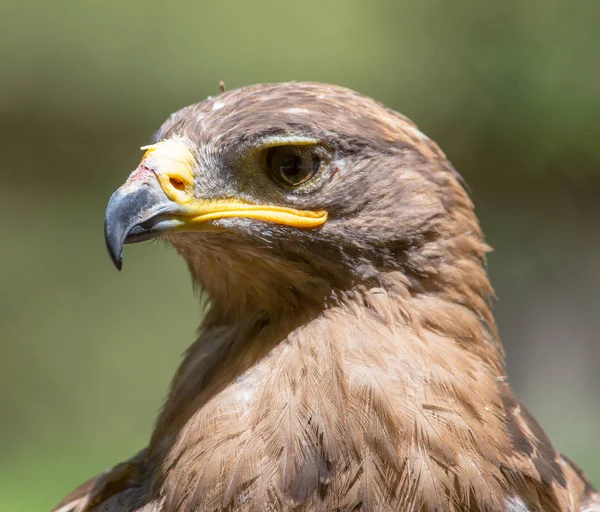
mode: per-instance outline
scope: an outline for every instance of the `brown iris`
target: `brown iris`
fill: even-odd
[[[310,180],[317,173],[320,163],[320,159],[307,148],[296,146],[279,146],[270,149],[267,155],[267,167],[272,177],[277,181],[285,185],[297,186]]]

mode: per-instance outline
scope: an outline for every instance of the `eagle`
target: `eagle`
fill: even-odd
[[[153,512],[230,511],[388,511],[392,512],[483,511],[529,512],[600,511],[600,496],[576,465],[559,453],[528,410],[515,397],[507,381],[503,351],[491,309],[494,294],[485,268],[488,250],[464,182],[439,147],[408,119],[371,98],[333,84],[291,83],[256,85],[229,91],[173,113],[158,131],[137,167],[109,200],[105,220],[105,239],[112,262],[121,270],[123,245],[159,238],[179,252],[208,305],[198,336],[180,364],[146,449],[80,486],[53,510],[62,512],[121,511]]]

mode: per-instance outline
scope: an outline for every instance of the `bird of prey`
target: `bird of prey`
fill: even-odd
[[[194,284],[206,294],[209,306],[198,336],[178,370],[147,448],[84,484],[57,506],[56,511],[136,511],[140,512],[201,511],[438,511],[505,512],[600,511],[600,498],[582,472],[556,449],[533,417],[513,395],[506,378],[503,351],[489,305],[493,294],[486,270],[487,245],[461,179],[438,146],[405,117],[371,99],[344,88],[316,83],[260,84],[226,92],[172,114],[157,133],[137,168],[109,200],[105,221],[106,244],[115,265],[121,269],[123,244],[158,238],[173,246],[189,267]]]

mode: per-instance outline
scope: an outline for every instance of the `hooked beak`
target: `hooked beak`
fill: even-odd
[[[104,226],[106,244],[111,260],[119,271],[122,267],[122,251],[125,243],[134,243],[152,239],[171,228],[177,227],[180,223],[177,219],[169,216],[176,214],[179,206],[168,198],[160,186],[157,179],[146,181],[138,186],[133,186],[127,183],[112,194],[107,206]]]
[[[267,204],[255,204],[233,198],[205,199],[194,197],[194,159],[186,143],[179,140],[166,140],[149,147],[142,161],[123,186],[112,195],[107,206],[105,218],[105,241],[111,260],[119,271],[122,267],[122,253],[124,244],[139,242],[157,237],[164,233],[176,231],[203,231],[209,221],[225,218],[237,217],[250,218],[300,228],[312,228],[322,225],[327,219],[327,212],[320,210],[302,210]]]

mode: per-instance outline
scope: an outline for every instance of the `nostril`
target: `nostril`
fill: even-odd
[[[170,177],[169,180],[172,187],[182,192],[185,188],[185,183],[180,179],[172,177]]]

